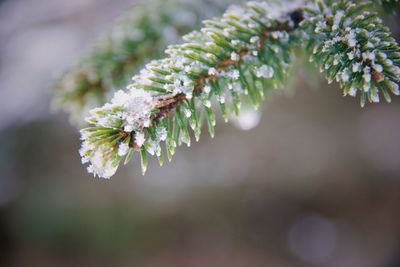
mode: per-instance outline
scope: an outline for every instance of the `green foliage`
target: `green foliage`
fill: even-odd
[[[167,158],[171,160],[177,146],[184,143],[190,146],[191,140],[189,128],[193,130],[195,139],[199,139],[203,123],[207,125],[209,133],[213,137],[216,119],[214,106],[218,106],[226,121],[231,113],[238,114],[242,97],[248,97],[256,108],[261,104],[266,91],[284,87],[294,54],[293,49],[302,49],[308,52],[311,58],[325,73],[328,81],[337,80],[345,93],[354,96],[360,91],[362,106],[367,101],[379,102],[379,92],[390,102],[390,93],[397,95],[400,76],[399,47],[377,15],[366,10],[371,4],[327,0],[308,4],[302,1],[264,2],[250,2],[244,7],[232,7],[220,18],[205,21],[202,29],[184,36],[185,44],[171,45],[166,51],[169,57],[151,62],[135,76],[127,91],[118,91],[110,102],[99,108],[93,109],[86,120],[94,126],[82,130],[82,147],[80,151],[83,163],[90,163],[88,171],[100,177],[109,178],[114,174],[123,158],[127,163],[135,151],[140,151],[143,173],[147,167],[147,154],[156,155],[161,165],[165,159],[161,143],[165,142]]]
[[[228,3],[237,2],[239,0],[221,0],[217,1],[209,0],[152,0],[138,4],[130,10],[126,14],[112,29],[110,33],[97,43],[90,53],[83,58],[77,65],[66,73],[61,81],[55,85],[55,106],[67,110],[71,115],[72,120],[76,123],[82,123],[82,119],[90,109],[103,104],[108,101],[117,88],[124,88],[130,81],[133,74],[138,70],[150,59],[159,58],[168,44],[179,42],[182,35],[194,29],[206,16],[215,15],[224,10]]]
[[[374,0],[374,1],[377,5],[382,7],[383,10],[387,13],[392,13],[392,14],[396,12],[396,8],[398,8],[399,0]]]
[[[395,40],[391,37],[389,29],[382,25],[382,20],[378,18],[376,13],[364,10],[372,4],[362,3],[358,5],[343,0],[328,6],[320,4],[318,10],[305,9],[305,15],[307,19],[303,21],[302,26],[308,37],[307,50],[312,53],[311,60],[319,65],[321,72],[325,72],[328,82],[337,81],[344,90],[344,95],[356,96],[360,92],[361,107],[365,105],[366,101],[379,103],[379,93],[380,91],[387,101],[391,101],[390,93],[399,95],[398,85],[400,74],[400,57],[399,48]]]

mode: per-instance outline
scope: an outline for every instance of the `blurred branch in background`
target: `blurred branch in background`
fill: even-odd
[[[131,5],[131,1],[91,1],[17,0],[0,3],[0,85],[0,110],[0,266],[141,266],[145,267],[250,266],[290,267],[295,266],[364,267],[400,267],[400,150],[399,131],[400,101],[396,98],[393,103],[359,109],[352,99],[342,98],[334,86],[326,86],[324,82],[312,81],[317,90],[309,90],[311,79],[304,68],[290,98],[275,95],[262,109],[262,117],[253,122],[251,131],[238,131],[230,125],[218,124],[219,135],[213,140],[206,137],[192,149],[182,149],[173,163],[160,168],[155,160],[150,162],[151,167],[146,177],[140,175],[136,156],[134,166],[126,167],[111,181],[95,180],[84,172],[80,164],[78,134],[62,115],[49,114],[46,85],[51,83],[50,72],[61,73],[88,49],[87,44],[94,41],[122,11]],[[397,17],[387,22],[399,38]]]
[[[70,70],[56,87],[57,96],[55,103],[55,107],[62,107],[70,113],[75,122],[81,122],[91,108],[103,105],[113,94],[116,90],[123,89],[130,83],[132,77],[144,64],[153,59],[159,58],[168,44],[180,42],[181,36],[195,29],[203,19],[220,14],[229,4],[240,1],[226,0],[213,1],[207,0],[153,0],[138,4],[128,11],[118,24],[114,26],[109,34],[98,43],[91,53],[82,60],[78,66]]]
[[[53,1],[43,0],[17,0],[15,1],[4,1],[0,7],[0,102],[0,129],[12,124],[17,124],[48,116],[50,94],[48,88],[60,74],[86,51],[90,43],[109,26],[110,22],[120,15],[121,10],[133,4],[128,0],[111,1],[77,0],[67,1],[57,0]]]

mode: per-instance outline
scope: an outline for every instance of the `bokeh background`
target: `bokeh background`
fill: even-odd
[[[173,162],[160,168],[155,160],[151,161],[147,175],[141,177],[138,159],[134,163],[122,168],[112,180],[95,179],[86,173],[78,155],[79,143],[78,130],[69,124],[67,115],[50,111],[51,94],[50,85],[71,65],[78,60],[127,8],[135,4],[137,0],[0,0],[0,266],[137,266],[150,267],[255,266],[398,267],[400,263],[400,100],[396,97],[392,104],[369,105],[362,110],[353,98],[343,98],[338,88],[308,74],[300,63],[289,93],[276,95],[270,98],[259,112],[247,111],[232,124],[218,123],[216,136],[213,140],[204,134],[200,142],[179,149]],[[399,16],[386,20],[399,40]]]

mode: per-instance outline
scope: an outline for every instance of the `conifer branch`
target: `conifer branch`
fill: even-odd
[[[123,158],[127,163],[135,151],[140,151],[143,173],[147,167],[147,154],[156,155],[162,165],[164,158],[161,143],[165,141],[167,156],[170,161],[178,144],[185,143],[190,146],[190,136],[188,128],[192,128],[196,141],[200,136],[202,124],[206,121],[210,135],[213,136],[216,120],[212,105],[213,100],[218,103],[222,114],[227,122],[229,113],[239,113],[242,95],[247,95],[255,107],[259,106],[264,98],[265,90],[283,87],[293,56],[293,50],[300,47],[309,52],[312,60],[324,70],[329,81],[337,80],[345,93],[354,96],[360,90],[362,106],[368,100],[377,103],[379,91],[390,101],[389,91],[398,96],[399,68],[399,48],[389,31],[375,15],[366,10],[370,5],[363,3],[356,4],[351,1],[333,1],[328,0],[308,3],[304,1],[274,3],[260,2],[249,2],[245,7],[231,7],[221,18],[205,21],[202,30],[184,36],[185,44],[170,46],[167,50],[169,57],[151,62],[137,75],[133,77],[133,83],[129,85],[127,91],[117,91],[110,103],[92,110],[87,121],[94,126],[81,130],[83,143],[80,152],[83,163],[90,163],[88,171],[100,177],[109,178],[114,174]]]
[[[130,83],[132,75],[139,70],[150,59],[159,58],[163,53],[167,44],[179,42],[182,35],[191,31],[204,19],[208,16],[224,11],[228,3],[237,2],[241,0],[221,0],[217,1],[203,0],[150,0],[138,4],[126,13],[124,17],[118,21],[111,31],[99,41],[89,54],[84,57],[75,67],[68,71],[54,87],[55,94],[54,103],[55,108],[62,108],[70,114],[72,122],[80,125],[90,109],[102,105],[108,101],[118,88],[124,88]]]
[[[307,48],[312,55],[310,59],[319,65],[321,72],[324,72],[330,84],[335,79],[344,90],[344,95],[356,96],[359,91],[362,108],[367,101],[378,103],[380,91],[389,103],[391,100],[390,94],[399,95],[398,85],[400,74],[400,54],[398,45],[387,27],[383,26],[382,21],[375,12],[365,10],[373,4],[367,2],[358,4],[345,1],[334,3],[327,1],[325,5],[319,2],[318,9],[305,8],[305,15],[307,19],[302,24],[308,40]]]
[[[392,14],[396,13],[396,8],[398,8],[400,1],[398,0],[372,0],[374,1],[376,5],[380,6],[383,10],[383,11],[387,13]]]

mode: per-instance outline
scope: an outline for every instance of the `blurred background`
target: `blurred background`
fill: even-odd
[[[258,266],[396,267],[400,265],[400,99],[395,97],[392,104],[369,105],[362,110],[357,101],[349,97],[343,98],[339,89],[306,73],[300,66],[291,94],[271,97],[259,112],[248,110],[232,124],[218,123],[216,136],[213,140],[204,134],[200,142],[193,144],[191,148],[181,147],[172,162],[160,168],[156,160],[152,160],[147,175],[141,177],[139,162],[123,167],[111,181],[92,178],[80,163],[78,130],[69,124],[67,115],[50,111],[51,94],[50,85],[90,47],[111,26],[114,20],[139,0],[0,0],[0,266],[141,266],[145,267]],[[398,16],[387,20],[399,41]]]

